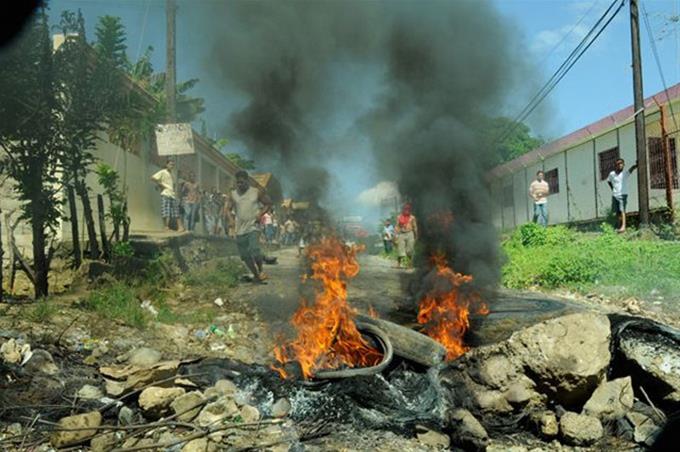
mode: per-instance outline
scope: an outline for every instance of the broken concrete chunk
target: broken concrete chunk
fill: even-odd
[[[583,408],[583,414],[597,417],[602,420],[609,420],[622,417],[633,407],[634,397],[631,377],[626,377],[602,383],[594,392]]]
[[[232,396],[236,393],[238,389],[236,385],[232,381],[225,379],[221,379],[216,382],[213,387],[214,387],[216,391],[223,395],[228,395]]]
[[[77,397],[83,400],[96,400],[105,396],[98,387],[87,384],[80,388],[80,389],[77,393]]]
[[[599,419],[595,417],[580,414],[572,412],[567,412],[560,418],[560,428],[563,439],[568,444],[575,446],[589,446],[601,439],[604,433],[602,425]]]
[[[146,347],[142,347],[136,349],[131,352],[130,357],[128,361],[131,365],[139,367],[149,367],[154,365],[161,361],[162,356],[160,352],[156,350]]]
[[[216,450],[215,444],[209,441],[205,438],[198,438],[200,439],[195,439],[189,442],[182,447],[181,452],[212,452]]]
[[[189,422],[195,418],[200,413],[202,406],[198,406],[205,400],[200,391],[192,391],[178,397],[170,404],[175,414],[183,413],[176,418],[181,422]]]
[[[555,413],[549,410],[532,413],[531,420],[535,427],[537,433],[544,438],[549,439],[556,437],[559,432],[558,422]]]
[[[106,452],[110,451],[116,447],[116,442],[122,438],[123,432],[101,432],[91,439],[90,446],[90,450],[93,452]]]
[[[141,392],[138,402],[145,414],[154,417],[162,416],[163,415],[170,411],[170,407],[173,401],[184,394],[185,394],[185,390],[181,388],[173,388],[149,387]]]
[[[450,426],[452,430],[451,439],[454,444],[466,450],[480,451],[485,450],[489,439],[487,432],[479,421],[468,411],[464,409],[456,409],[449,415]]]
[[[559,403],[567,405],[575,405],[585,402],[592,392],[604,378],[611,356],[609,348],[611,335],[609,319],[603,315],[589,312],[568,315],[544,322],[513,334],[507,342],[511,353],[518,357],[524,368],[529,370],[532,378],[542,390]]]
[[[260,413],[258,409],[250,405],[243,405],[240,410],[240,415],[244,423],[252,423],[258,421],[260,418]]]
[[[75,430],[61,431],[57,430],[50,438],[50,442],[54,447],[59,448],[81,444],[92,437],[97,433],[97,429],[85,429],[85,428],[98,427],[101,425],[102,417],[98,411],[91,412],[62,418],[58,423],[57,429],[61,428],[66,429],[84,429],[86,430]]]
[[[416,436],[419,442],[427,446],[439,449],[449,449],[451,440],[450,440],[449,436],[443,433],[428,429],[422,426],[416,426],[416,432],[417,430]]]
[[[207,404],[201,411],[195,421],[197,423],[202,427],[205,427],[217,424],[225,419],[232,417],[239,414],[239,409],[235,402],[229,398],[224,397],[214,402]]]
[[[282,418],[288,415],[291,409],[291,406],[288,400],[284,398],[279,398],[273,405],[271,409],[271,413],[272,417],[278,418]]]
[[[27,372],[36,373],[41,373],[49,375],[54,375],[58,373],[59,369],[50,353],[45,350],[37,349],[32,352],[30,359],[24,364],[24,368]]]
[[[505,398],[504,394],[498,391],[479,391],[475,393],[477,404],[482,410],[500,413],[504,413],[512,411],[512,407]]]
[[[643,444],[647,446],[651,446],[660,430],[660,427],[655,424],[649,417],[641,413],[631,411],[625,415],[626,420],[630,423],[633,429],[633,438],[636,443]]]

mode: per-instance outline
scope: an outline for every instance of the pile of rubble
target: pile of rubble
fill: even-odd
[[[571,446],[590,446],[614,450],[623,445],[636,443],[643,447],[652,445],[666,417],[662,409],[671,412],[680,408],[680,337],[677,332],[647,320],[613,317],[614,327],[608,316],[587,312],[560,317],[515,333],[507,341],[474,349],[441,372],[441,378],[449,398],[449,406],[456,407],[450,415],[450,425],[454,442],[470,450],[483,450],[488,443],[488,433],[530,431],[541,439]]]
[[[52,359],[45,350],[31,350],[25,342],[9,339],[2,344],[1,379],[16,378],[2,388],[21,388],[29,376],[41,385],[60,380],[64,398],[73,401],[57,411],[46,412],[39,403],[33,411],[1,411],[0,420],[6,427],[0,431],[0,449],[21,450],[29,445],[45,452],[53,448],[88,447],[97,451],[169,450],[174,451],[237,450],[292,450],[313,438],[323,437],[321,445],[352,432],[383,431],[390,442],[403,438],[405,450],[445,450],[453,446],[471,450],[535,450],[620,450],[624,448],[646,448],[653,444],[668,415],[680,408],[680,335],[676,331],[639,318],[579,313],[553,319],[514,333],[507,341],[475,348],[453,363],[427,369],[403,361],[392,366],[382,374],[312,385],[297,381],[283,381],[267,367],[215,359],[185,361],[164,359],[160,352],[147,348],[134,349],[119,358],[117,363],[96,368],[96,377],[77,387],[64,383],[68,378],[66,364]]]

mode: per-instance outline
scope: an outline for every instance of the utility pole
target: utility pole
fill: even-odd
[[[166,0],[166,18],[167,22],[166,41],[166,70],[165,89],[167,104],[167,119],[169,123],[176,123],[176,52],[175,45],[176,41],[175,37],[176,19],[176,4],[175,0]]]
[[[649,189],[645,126],[645,118],[641,64],[639,22],[638,0],[630,0],[630,20],[634,98],[635,126],[636,150],[638,169],[638,190],[639,220],[641,229],[649,226],[649,197],[648,193]]]

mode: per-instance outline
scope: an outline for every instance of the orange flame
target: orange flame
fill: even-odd
[[[486,305],[477,294],[460,291],[461,287],[473,280],[472,276],[457,273],[448,266],[446,258],[443,254],[436,254],[432,259],[434,273],[426,281],[431,287],[419,302],[418,323],[424,325],[423,332],[442,344],[447,350],[446,360],[453,360],[465,353],[469,348],[464,343],[463,338],[469,327],[469,317],[470,309],[473,305],[477,305],[477,312],[484,315],[488,313]]]
[[[312,274],[310,278],[321,283],[321,287],[316,292],[314,303],[310,304],[304,300],[290,321],[297,331],[297,338],[288,344],[277,346],[274,351],[274,355],[281,367],[274,367],[284,379],[289,376],[282,367],[286,362],[295,361],[299,363],[304,378],[311,378],[319,369],[336,369],[340,367],[371,366],[377,364],[382,358],[381,353],[370,346],[357,329],[354,319],[356,312],[347,302],[347,288],[346,281],[359,273],[359,267],[355,256],[358,248],[350,248],[336,238],[324,238],[319,243],[308,246],[306,254],[311,264]]]

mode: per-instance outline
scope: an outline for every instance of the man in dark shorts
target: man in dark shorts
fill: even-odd
[[[624,170],[625,164],[624,160],[620,158],[615,161],[615,169],[611,171],[607,179],[608,184],[612,190],[612,210],[617,216],[617,232],[622,233],[626,231],[626,209],[628,193],[627,190],[627,181],[630,175],[637,167],[637,162],[627,171]]]
[[[272,204],[270,199],[265,193],[250,185],[248,173],[240,170],[236,175],[236,189],[231,192],[228,201],[229,205],[228,209],[235,211],[235,228],[236,240],[240,256],[244,263],[253,274],[253,282],[262,283],[268,278],[262,271],[264,257],[259,244],[259,232],[258,225],[263,214],[270,211]]]

